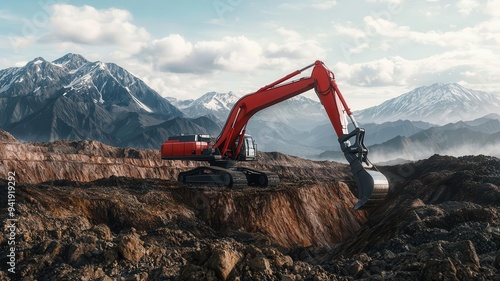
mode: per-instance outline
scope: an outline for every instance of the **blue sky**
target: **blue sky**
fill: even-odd
[[[81,54],[91,61],[114,62],[130,71],[163,95],[183,99],[196,98],[209,91],[248,93],[318,59],[323,61],[336,75],[337,81],[352,109],[360,109],[375,105],[418,87],[438,82],[457,82],[467,87],[492,92],[499,92],[500,0],[482,0],[441,1],[379,0],[347,1],[334,0],[288,1],[213,0],[185,1],[109,1],[20,0],[16,1],[3,1],[0,5],[0,69],[22,65],[40,55],[51,62],[69,52]]]

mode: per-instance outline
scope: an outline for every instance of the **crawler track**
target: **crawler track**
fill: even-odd
[[[203,166],[191,170],[179,173],[178,177],[178,181],[185,184],[206,185],[214,185],[224,187],[237,188],[241,188],[247,186],[247,179],[246,175],[242,172],[230,169],[227,169],[215,166]]]
[[[260,170],[243,167],[237,167],[236,170],[242,172],[246,175],[247,179],[248,185],[253,186],[259,186],[263,187],[272,186],[276,186],[280,181],[278,175],[272,172],[266,171],[262,171]]]
[[[178,177],[178,181],[183,184],[202,185],[207,185],[234,188],[242,188],[248,186],[259,186],[261,187],[274,186],[278,184],[280,180],[277,174],[271,172],[258,170],[244,167],[237,167],[228,169],[215,166],[203,166],[191,170],[179,173]]]

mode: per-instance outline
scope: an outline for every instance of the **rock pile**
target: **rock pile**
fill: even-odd
[[[368,278],[372,280],[402,279],[409,280],[494,280],[500,272],[500,208],[500,162],[498,158],[483,156],[470,156],[457,158],[435,155],[429,159],[402,166],[387,167],[384,172],[389,175],[404,175],[404,177],[393,177],[393,187],[385,203],[372,211],[367,222],[351,239],[340,244],[334,250],[323,256],[319,262],[329,271],[359,278]]]
[[[356,200],[349,191],[347,167],[336,163],[306,161],[280,154],[264,154],[259,168],[275,168],[284,181],[277,188],[230,190],[179,187],[171,177],[177,170],[186,168],[186,164],[174,162],[167,165],[158,160],[150,160],[159,152],[106,147],[99,143],[62,141],[53,143],[23,144],[3,135],[0,142],[1,174],[12,167],[20,174],[16,187],[16,215],[19,220],[16,235],[16,272],[14,276],[5,270],[7,259],[7,240],[4,234],[0,236],[0,280],[149,280],[455,280],[495,280],[500,274],[500,159],[480,155],[456,158],[437,155],[425,160],[398,166],[379,167],[390,179],[391,191],[383,204],[369,211],[351,211]],[[7,206],[7,180],[0,179],[1,205]],[[83,178],[91,169],[102,169],[95,179]],[[7,226],[7,213],[0,212],[2,230]],[[66,170],[67,177],[57,178],[66,165],[75,171]]]

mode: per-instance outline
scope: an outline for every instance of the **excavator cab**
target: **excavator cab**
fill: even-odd
[[[255,142],[251,136],[247,134],[246,133],[243,139],[243,143],[240,150],[238,160],[241,161],[252,161],[256,160],[257,154],[257,146]],[[237,146],[238,145],[238,141],[236,141],[235,145]]]

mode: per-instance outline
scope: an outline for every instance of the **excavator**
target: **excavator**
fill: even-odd
[[[178,180],[181,184],[198,185],[213,185],[232,188],[240,188],[244,186],[258,186],[262,187],[273,186],[279,184],[279,178],[276,173],[245,167],[236,167],[235,161],[257,161],[257,146],[251,136],[246,133],[246,128],[250,118],[259,111],[303,93],[309,90],[314,89],[322,104],[337,136],[342,151],[350,166],[350,170],[356,182],[358,192],[358,201],[354,207],[355,210],[369,208],[380,203],[385,197],[389,189],[388,179],[367,159],[368,150],[364,144],[365,130],[359,126],[338,87],[333,72],[327,68],[322,61],[317,60],[312,64],[295,71],[276,81],[244,96],[235,103],[220,134],[217,138],[202,134],[171,136],[161,145],[161,158],[168,160],[180,160],[205,161],[210,164],[179,173]],[[311,76],[293,80],[291,79],[312,67]],[[354,129],[349,133],[347,117],[351,120]]]

